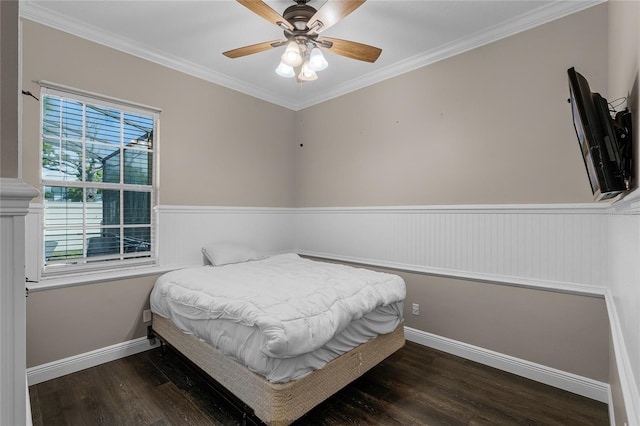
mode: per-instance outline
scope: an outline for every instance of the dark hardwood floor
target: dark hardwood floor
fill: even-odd
[[[585,425],[609,425],[607,405],[435,350],[408,342],[406,346],[356,381],[297,421],[295,425]],[[243,425],[243,414],[239,409],[174,352],[169,350],[163,355],[159,348],[29,387],[34,425]],[[244,418],[245,424],[256,424],[256,418]]]

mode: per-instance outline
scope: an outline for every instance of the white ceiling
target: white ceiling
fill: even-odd
[[[284,47],[230,60],[222,52],[252,44],[284,38],[281,29],[258,16],[237,2],[229,0],[207,1],[110,1],[88,0],[80,1],[22,0],[20,4],[21,16],[187,73],[294,110],[306,107],[508,36],[598,4],[602,0],[574,1],[527,1],[523,0],[499,1],[471,0],[426,1],[370,0],[340,22],[323,32],[325,36],[355,41],[381,48],[383,53],[374,65],[331,54],[325,54],[330,66],[319,74],[318,80],[303,84],[277,76],[274,71]],[[280,13],[293,2],[289,0],[267,0],[267,4]],[[311,0],[308,4],[318,9],[326,0]]]

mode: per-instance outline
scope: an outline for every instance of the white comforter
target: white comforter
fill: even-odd
[[[321,348],[348,326],[351,322],[378,310],[400,305],[399,318],[395,324],[402,320],[401,304],[406,294],[405,283],[399,276],[349,266],[319,262],[301,258],[295,254],[285,254],[270,257],[266,259],[216,267],[208,266],[185,269],[168,273],[158,279],[151,294],[151,308],[156,313],[173,320],[179,326],[187,320],[191,321],[223,319],[239,325],[259,329],[262,336],[260,351],[266,356],[272,358],[292,358]],[[228,340],[231,336],[217,336],[217,340]],[[198,336],[206,340],[206,336]]]

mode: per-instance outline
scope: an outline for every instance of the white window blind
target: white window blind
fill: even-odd
[[[44,208],[43,223],[43,275],[64,274],[93,269],[108,269],[154,263],[156,259],[156,220],[154,214],[159,110],[59,86],[55,88],[42,84],[41,95],[41,176]]]

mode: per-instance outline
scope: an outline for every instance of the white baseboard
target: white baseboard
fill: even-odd
[[[405,326],[405,336],[407,340],[464,358],[555,387],[605,403],[609,403],[610,394],[608,384],[514,357],[426,332]]]
[[[151,344],[149,340],[145,337],[135,339],[131,340],[70,357],[33,367],[27,369],[27,380],[29,386],[76,372],[108,362],[112,361],[142,352],[156,347],[160,343]]]
[[[605,383],[489,350],[405,326],[405,335],[407,340],[505,371],[577,394],[605,403],[609,403],[610,397],[609,385]],[[27,378],[29,386],[142,352],[156,347],[158,343],[152,345],[146,337],[136,339],[55,361],[27,369]]]
[[[631,360],[629,358],[615,302],[611,292],[608,290],[605,296],[609,318],[614,354],[618,372],[618,378],[624,402],[626,418],[626,424],[631,425],[640,425],[640,391],[634,377]],[[613,412],[613,404],[610,404],[610,411]]]

